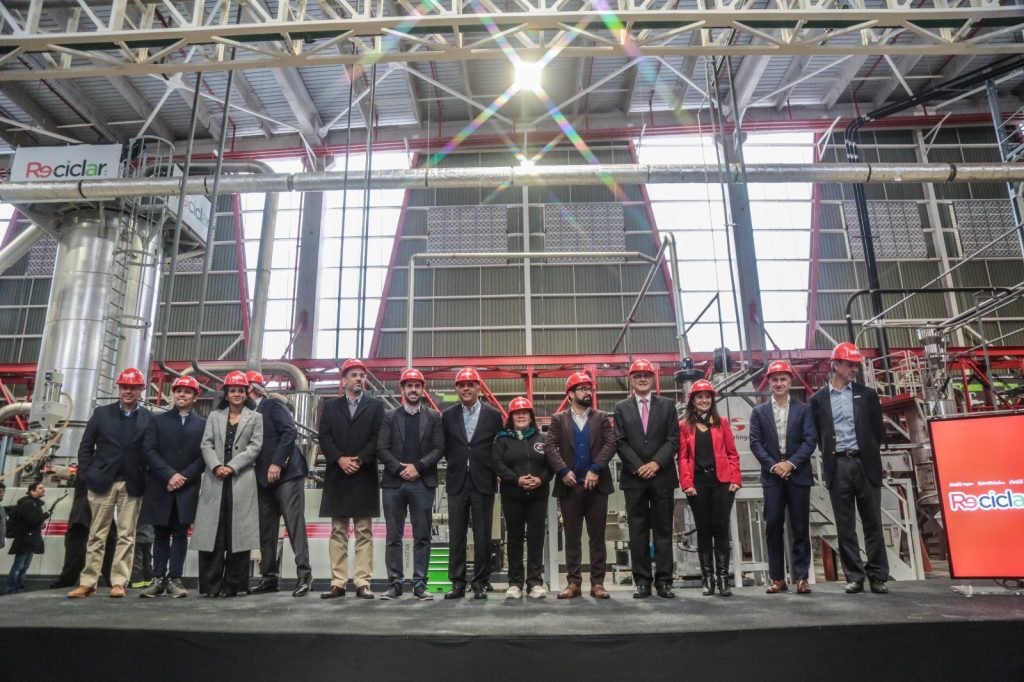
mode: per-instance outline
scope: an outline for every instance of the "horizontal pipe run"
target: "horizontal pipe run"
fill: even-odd
[[[601,185],[612,181],[622,184],[646,184],[739,182],[741,171],[736,163],[722,168],[698,164],[610,164],[530,167],[440,168],[370,171],[368,185],[376,189],[405,189],[493,187],[506,183],[510,186],[577,185]],[[745,168],[746,181],[754,183],[824,182],[831,183],[869,183],[1024,182],[1024,164],[957,164],[939,163],[917,164],[748,164]],[[46,182],[0,182],[0,202],[97,200],[133,197],[175,195],[180,189],[180,177],[144,177],[134,178]],[[348,173],[324,172],[225,176],[221,178],[221,191],[227,193],[259,193],[297,191],[332,191],[341,187],[347,175],[348,183],[360,185],[368,181],[364,171],[353,170]],[[210,195],[214,176],[190,176],[186,183],[186,195]]]

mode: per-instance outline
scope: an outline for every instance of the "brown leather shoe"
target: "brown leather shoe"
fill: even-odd
[[[96,592],[95,587],[80,586],[67,593],[67,598],[86,598]]]
[[[125,592],[125,588],[121,585],[112,585],[109,595],[110,598],[124,598],[126,593]]]
[[[356,597],[362,599],[373,599],[375,598],[373,593],[368,585],[358,586],[356,592]]]
[[[802,579],[797,581],[797,586],[796,590],[798,594],[808,594],[812,593],[812,588],[807,580]]]
[[[566,588],[561,591],[556,598],[562,600],[575,598],[581,596],[581,586],[575,583],[569,583]]]
[[[610,595],[604,587],[600,584],[596,584],[591,587],[590,593],[591,597],[598,599],[610,599]]]
[[[332,585],[329,590],[320,594],[320,599],[332,599],[341,598],[346,595],[346,591],[344,588]]]
[[[766,593],[771,594],[775,594],[788,591],[788,587],[785,580],[773,580],[769,586],[766,590]]]

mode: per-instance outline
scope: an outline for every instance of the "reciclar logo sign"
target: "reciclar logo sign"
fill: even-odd
[[[120,177],[120,165],[122,145],[74,145],[58,147],[18,147],[11,167],[10,180],[31,182],[88,180],[95,179],[115,179]]]
[[[992,415],[977,417],[930,421],[931,438],[944,522],[948,540],[951,576],[957,578],[1018,578],[1024,576],[1024,437],[1024,415]]]

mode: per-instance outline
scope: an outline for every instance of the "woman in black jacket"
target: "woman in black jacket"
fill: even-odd
[[[40,481],[29,485],[27,489],[27,495],[20,500],[17,506],[14,519],[10,520],[15,530],[9,553],[16,556],[5,582],[5,594],[16,594],[24,589],[24,577],[31,563],[34,554],[41,554],[45,551],[42,536],[42,526],[50,515],[45,511],[42,499],[45,493],[45,487]]]
[[[523,545],[525,540],[527,547],[527,567],[525,585],[530,598],[544,598],[547,593],[543,585],[543,549],[549,489],[548,483],[552,473],[547,463],[544,450],[544,437],[537,427],[533,406],[526,397],[517,397],[511,401],[504,429],[498,435],[492,450],[492,466],[501,481],[502,510],[508,535],[507,551],[509,588],[506,592],[506,599],[522,598],[524,584]]]

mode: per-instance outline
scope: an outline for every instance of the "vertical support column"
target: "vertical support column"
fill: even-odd
[[[986,85],[986,92],[993,123],[997,144],[1001,158],[1004,162],[1008,162],[1007,152],[1010,147],[1007,143],[1007,133],[999,103],[999,97],[994,82],[990,80]],[[1023,256],[1024,256],[1024,223],[1022,223],[1024,211],[1021,204],[1022,200],[1018,197],[1014,183],[1008,181],[1006,184],[1012,212],[1017,231],[1018,242]]]
[[[297,331],[292,348],[292,357],[309,358],[314,357],[314,348],[318,325],[318,309],[320,262],[319,258],[322,245],[322,235],[321,230],[325,209],[324,192],[306,192],[303,198],[299,249],[296,273],[296,294],[292,329]],[[325,166],[322,159],[317,159],[316,168],[310,170],[323,173]]]
[[[126,276],[126,290],[123,314],[123,340],[118,351],[117,364],[119,368],[136,367],[148,376],[151,357],[153,334],[153,322],[156,318],[156,313],[160,281],[158,265],[163,261],[163,241],[160,227],[135,216],[136,224],[133,231],[130,256]]]
[[[533,332],[532,325],[532,300],[531,259],[524,258],[523,263],[525,343],[525,354],[530,357],[533,353],[532,336]],[[523,241],[523,252],[531,252],[530,212],[529,201],[529,188],[523,185],[522,189]]]

